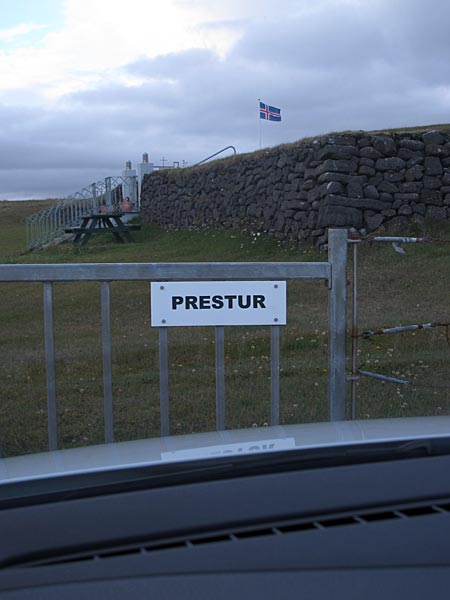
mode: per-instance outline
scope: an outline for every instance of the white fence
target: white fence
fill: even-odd
[[[119,211],[122,200],[128,196],[131,203],[133,211],[139,211],[139,201],[137,189],[137,177],[132,175],[127,177],[109,177],[99,181],[77,192],[69,198],[30,216],[26,220],[26,241],[28,250],[37,249],[62,237],[66,228],[77,227],[80,223],[83,216],[104,210],[110,211],[115,210]],[[129,212],[129,207],[123,212]]]

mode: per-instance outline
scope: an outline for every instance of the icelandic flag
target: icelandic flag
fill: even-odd
[[[274,121],[279,122],[281,121],[281,109],[268,105],[267,105],[260,101],[260,118],[266,120]]]

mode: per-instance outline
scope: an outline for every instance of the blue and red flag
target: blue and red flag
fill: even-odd
[[[281,120],[281,109],[268,105],[260,101],[260,118],[266,120],[280,122]]]

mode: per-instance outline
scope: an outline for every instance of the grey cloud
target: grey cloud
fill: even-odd
[[[206,21],[199,24],[195,29],[198,30],[206,30],[210,31],[223,30],[228,30],[233,31],[242,29],[244,26],[248,25],[249,21],[248,19],[226,19],[228,20],[214,21]]]
[[[131,74],[143,76],[150,78],[157,78],[170,79],[181,76],[187,72],[197,71],[213,64],[216,59],[215,55],[211,50],[199,48],[194,48],[183,52],[172,53],[151,59],[143,58],[127,66],[126,71]]]
[[[235,47],[233,53],[236,58],[270,66],[286,66],[294,69],[301,68],[353,68],[379,55],[380,48],[387,49],[382,34],[369,22],[353,11],[334,10],[330,9],[324,14],[301,15],[286,20],[274,17],[273,21],[254,25],[248,30],[246,35]]]
[[[243,18],[242,22],[230,25],[242,27],[242,37],[228,56],[222,59],[209,50],[195,49],[150,59],[142,58],[119,70],[118,75],[128,74],[144,80],[141,86],[127,87],[117,81],[68,96],[54,110],[22,109],[0,104],[0,197],[19,192],[36,197],[38,189],[48,195],[68,194],[102,176],[117,174],[127,158],[135,161],[147,150],[157,164],[163,156],[170,161],[196,162],[227,144],[235,144],[241,153],[258,147],[260,124],[262,128],[264,146],[293,141],[301,137],[344,129],[369,129],[446,122],[450,113],[448,68],[450,48],[446,27],[450,19],[450,4],[443,0],[427,3],[420,0],[373,0],[353,5],[349,2],[327,1],[307,5],[301,2],[277,2],[277,16],[270,16],[271,2],[250,0],[247,11],[254,9],[259,19]],[[280,124],[259,123],[257,97],[282,108],[283,120]]]
[[[93,168],[72,169],[59,167],[56,173],[54,168],[42,168],[38,170],[31,171],[27,168],[5,171],[0,171],[1,184],[0,199],[14,200],[27,198],[31,199],[62,198],[76,191],[81,188],[80,182],[84,182],[83,186],[87,185],[110,175],[110,169],[103,169],[97,166]]]

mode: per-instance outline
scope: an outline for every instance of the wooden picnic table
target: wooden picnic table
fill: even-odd
[[[116,212],[114,213],[93,213],[82,217],[80,226],[65,229],[65,233],[73,233],[73,243],[80,242],[80,245],[86,245],[92,234],[98,234],[109,233],[113,235],[115,240],[119,243],[133,243],[134,239],[131,235],[131,231],[140,229],[140,225],[134,224],[127,225],[122,219],[124,215],[129,213]]]

